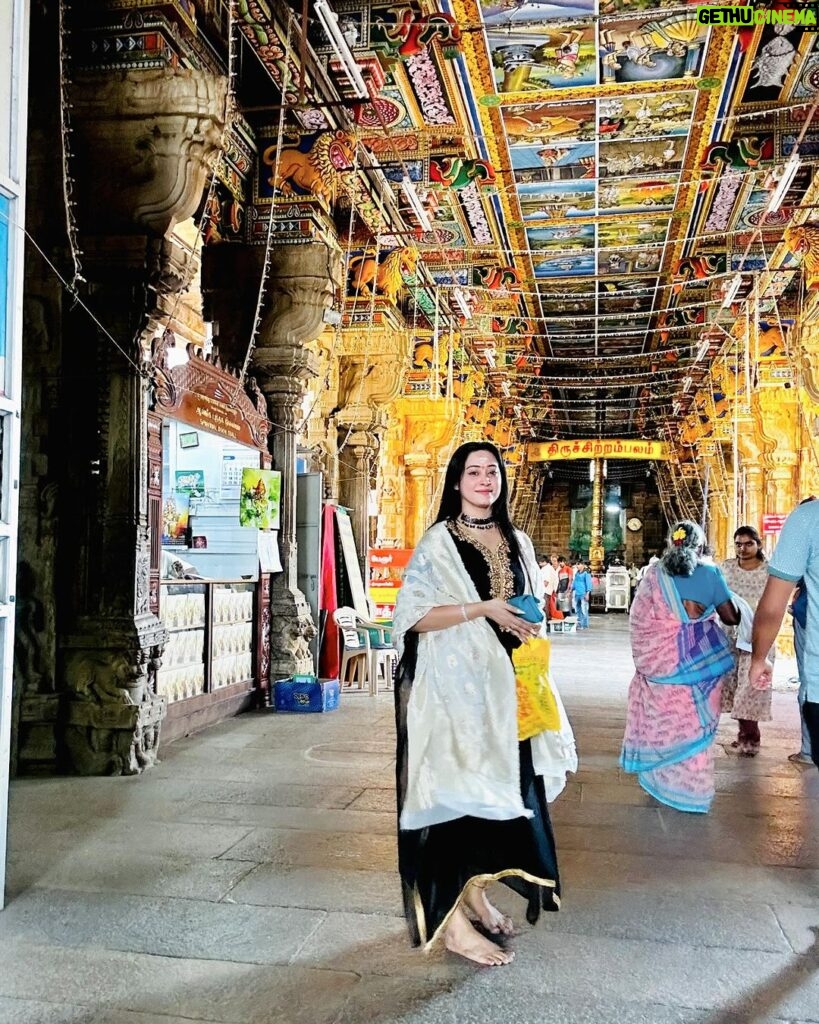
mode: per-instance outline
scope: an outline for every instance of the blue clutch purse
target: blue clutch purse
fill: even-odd
[[[542,622],[544,617],[539,604],[535,597],[529,593],[508,598],[508,603],[518,609],[523,613],[521,617],[526,621],[533,623],[538,623]]]

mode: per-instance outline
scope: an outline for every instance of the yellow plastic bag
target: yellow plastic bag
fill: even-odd
[[[536,636],[514,650],[512,658],[516,676],[519,740],[528,739],[545,730],[557,731],[560,727],[559,711],[549,679],[550,640]]]

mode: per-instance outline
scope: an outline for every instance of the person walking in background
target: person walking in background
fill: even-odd
[[[414,943],[430,947],[441,937],[449,950],[482,965],[505,965],[514,957],[473,927],[473,919],[486,931],[502,936],[512,935],[514,924],[489,901],[485,887],[499,879],[527,900],[527,920],[534,925],[542,909],[558,910],[560,889],[556,853],[547,804],[563,790],[567,773],[578,767],[573,735],[557,691],[553,691],[559,725],[520,741],[513,652],[527,639],[540,634],[543,623],[528,622],[508,599],[528,593],[540,601],[541,578],[530,538],[510,523],[506,474],[498,450],[489,443],[471,442],[458,447],[447,466],[438,517],[418,543],[404,575],[394,612],[393,636],[400,658],[395,678],[399,871],[406,915]]]
[[[580,561],[576,565],[573,580],[573,589],[575,600],[577,620],[577,630],[589,629],[589,601],[592,588],[592,579],[590,574],[587,570],[584,562]]]
[[[763,689],[771,687],[773,667],[769,658],[793,589],[802,581],[806,593],[807,607],[801,645],[800,686],[804,677],[804,700],[802,704],[802,718],[809,737],[813,761],[819,767],[819,501],[810,500],[800,504],[787,518],[768,566],[768,579],[754,617],[751,663],[749,673],[750,685]]]
[[[772,688],[759,689],[750,685],[749,674],[751,655],[749,651],[738,648],[736,641],[736,629],[728,631],[736,663],[731,674],[723,681],[723,699],[722,710],[738,721],[738,733],[731,746],[742,755],[752,757],[759,752],[761,740],[759,721],[771,721]],[[741,526],[733,533],[736,557],[722,562],[721,568],[730,590],[745,601],[753,615],[767,583],[768,569],[760,535],[753,526]]]
[[[640,786],[662,803],[682,811],[706,813],[714,797],[714,764],[713,745],[721,709],[721,680],[734,666],[729,643],[716,618],[734,626],[740,618],[719,568],[700,562],[704,536],[698,524],[683,520],[672,527],[663,559],[648,569],[636,592],[630,615],[630,632],[635,671],[629,690],[626,728],[620,762],[625,771],[637,773]]]
[[[556,565],[552,563],[546,555],[542,554],[538,559],[543,585],[543,591],[545,602],[544,610],[547,622],[547,632],[549,629],[548,623],[552,616],[553,604],[558,585],[558,575]],[[556,564],[556,557],[554,561]]]

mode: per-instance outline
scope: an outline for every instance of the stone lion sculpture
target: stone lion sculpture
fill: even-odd
[[[287,146],[280,149],[277,145],[267,146],[262,155],[262,162],[272,170],[268,183],[286,195],[296,196],[311,194],[327,202],[332,198],[338,175],[352,167],[354,161],[355,143],[350,135],[342,131],[316,133],[312,136],[305,136],[297,146]]]
[[[418,256],[417,252],[408,246],[394,250],[387,255],[380,264],[375,256],[356,256],[349,262],[352,275],[351,286],[355,292],[369,297],[375,292],[395,303],[399,292],[404,282],[404,276],[411,276],[415,272]]]

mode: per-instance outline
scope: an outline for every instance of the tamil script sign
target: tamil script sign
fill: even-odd
[[[658,441],[612,440],[598,440],[582,439],[531,443],[527,446],[529,462],[602,458],[606,459],[663,460],[670,458],[670,450],[667,443]]]
[[[777,534],[781,532],[784,523],[787,518],[787,514],[765,514],[763,517],[763,534]]]

